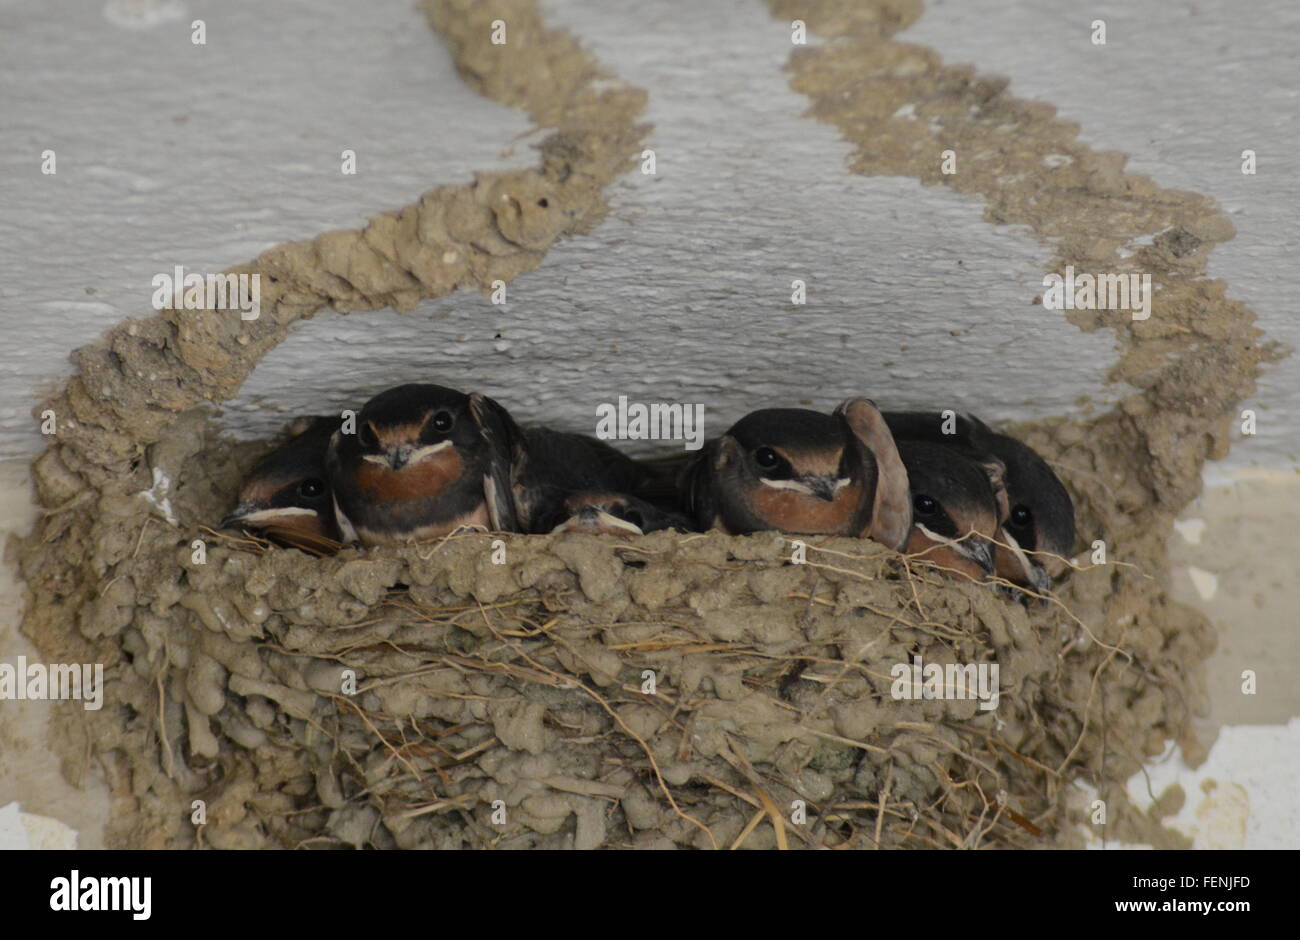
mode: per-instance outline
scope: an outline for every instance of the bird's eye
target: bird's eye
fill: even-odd
[[[776,467],[779,462],[779,458],[776,452],[772,448],[766,447],[760,447],[754,453],[754,458],[759,467],[766,469],[771,469]]]
[[[1012,524],[1022,527],[1028,526],[1032,523],[1033,519],[1032,513],[1028,507],[1022,505],[1018,505],[1012,509],[1010,517]]]
[[[440,433],[445,433],[451,429],[454,423],[453,417],[450,413],[443,411],[439,411],[433,418],[432,424],[434,429]]]
[[[639,511],[633,509],[627,511],[624,516],[625,520],[640,528],[644,528],[644,518]]]
[[[913,503],[915,511],[921,515],[932,515],[938,508],[936,501],[932,498],[923,494],[917,494],[914,498]]]
[[[358,429],[358,439],[363,448],[370,449],[377,449],[379,444],[377,433],[371,424],[367,422]]]
[[[298,492],[301,497],[308,499],[313,499],[322,495],[325,488],[323,481],[315,478],[309,478],[301,482],[298,488]]]

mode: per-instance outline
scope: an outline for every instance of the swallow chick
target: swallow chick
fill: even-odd
[[[733,535],[773,529],[793,534],[869,537],[897,550],[904,546],[911,523],[907,475],[889,430],[873,403],[861,397],[844,401],[832,415],[801,409],[768,409],[752,412],[705,446],[686,469],[681,480],[684,502],[700,529],[716,528]]]
[[[983,464],[951,448],[930,442],[901,439],[896,444],[908,474],[912,503],[912,524],[904,550],[971,580],[982,580],[995,572],[994,541],[1006,504],[1002,465],[995,461]]]
[[[584,492],[573,494],[566,498],[559,510],[539,522],[539,529],[553,533],[572,532],[611,535],[640,535],[664,529],[689,531],[690,525],[685,517],[637,497],[621,493]]]
[[[510,481],[511,455],[521,432],[504,408],[488,397],[430,384],[409,384],[387,390],[374,397],[357,413],[355,434],[333,433],[325,458],[340,532],[368,546],[441,537],[467,526],[499,531],[519,531]]]
[[[1048,591],[1053,581],[1069,568],[1068,558],[1073,552],[1076,535],[1073,502],[1061,481],[1037,452],[1014,438],[998,432],[973,415],[957,415],[952,434],[943,434],[944,419],[940,413],[898,412],[884,415],[897,439],[925,439],[951,447],[981,461],[991,457],[1003,464],[1007,505],[1000,521],[995,552],[996,573],[999,577],[1041,593]]]
[[[652,480],[651,472],[629,457],[601,440],[585,435],[554,430],[546,427],[528,427],[517,437],[511,465],[512,491],[522,531],[537,534],[548,533],[576,511],[568,508],[569,501],[580,495],[601,494],[624,494],[628,497],[640,497],[643,488]]]
[[[288,426],[288,439],[254,466],[241,485],[236,506],[221,522],[221,528],[249,528],[284,544],[320,554],[334,551],[341,547],[325,467],[325,456],[330,437],[339,425],[339,419],[327,416],[299,418]]]

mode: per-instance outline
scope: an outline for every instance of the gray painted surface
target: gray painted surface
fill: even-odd
[[[618,399],[702,402],[711,434],[753,407],[804,403],[827,408],[849,393],[866,393],[892,406],[955,404],[1005,419],[1055,414],[1114,396],[1101,381],[1115,354],[1109,333],[1081,334],[1058,314],[1030,304],[1049,253],[1025,233],[983,223],[980,202],[901,178],[865,179],[843,169],[849,149],[830,128],[800,116],[808,102],[788,88],[789,29],[754,0],[685,4],[677,0],[543,0],[549,21],[570,27],[619,76],[650,91],[657,176],[629,175],[616,184],[613,214],[593,235],[559,244],[540,269],[512,283],[504,308],[469,294],[424,304],[412,314],[319,315],[268,356],[226,412],[228,426],[242,436],[268,433],[288,415],[350,405],[399,380],[436,381],[495,394],[523,417],[590,431],[596,404]],[[0,417],[0,456],[30,452],[40,445],[29,415],[37,383],[67,373],[66,353],[123,317],[148,313],[150,277],[179,263],[201,271],[239,262],[278,241],[360,224],[367,214],[413,202],[425,187],[464,181],[472,170],[533,162],[524,117],[474,95],[457,80],[445,49],[406,2],[187,2],[183,18],[132,31],[109,22],[96,4],[19,2],[0,4],[6,132],[0,147],[0,319],[9,333]],[[971,3],[935,5],[905,37],[1012,78],[1014,93],[1051,99],[1094,145],[1134,152],[1133,168],[1215,195],[1226,203],[1243,234],[1212,256],[1215,269],[1279,337],[1287,330],[1279,274],[1288,244],[1283,197],[1296,194],[1296,155],[1281,152],[1298,82],[1287,33],[1244,24],[1242,38],[1204,11],[1225,64],[1245,71],[1207,76],[1200,32],[1160,34],[1152,11],[1125,50],[1114,24],[1104,54],[1126,55],[1133,75],[1081,39],[1066,43],[1070,5]],[[1293,366],[1276,369],[1261,399],[1261,435],[1231,460],[1282,466],[1295,450],[1278,426],[1300,404]],[[1247,137],[1261,152],[1261,176],[1241,179],[1237,157]],[[48,146],[59,151],[58,177],[39,176],[39,153]],[[338,173],[338,153],[355,148],[362,171],[354,178]],[[207,19],[208,46],[191,46],[188,23]],[[808,304],[789,303],[794,278],[808,282]],[[1193,87],[1171,103],[1168,75]],[[1292,96],[1285,119],[1276,100],[1255,105],[1261,95]]]
[[[1099,149],[1116,149],[1131,154],[1128,170],[1149,175],[1165,187],[1195,190],[1215,198],[1237,227],[1237,237],[1210,252],[1209,274],[1229,283],[1229,296],[1251,305],[1269,338],[1300,348],[1300,321],[1289,293],[1300,243],[1296,218],[1300,208],[1300,6],[1290,0],[1208,0],[1105,0],[1081,4],[1074,0],[929,0],[926,16],[899,37],[933,47],[950,63],[974,63],[983,71],[1009,76],[1013,93],[1054,103],[1060,117],[1081,124],[1080,139]],[[1265,370],[1257,397],[1244,406],[1258,409],[1258,435],[1236,439],[1231,456],[1216,468],[1221,471],[1252,466],[1293,469],[1300,459],[1300,360],[1293,356]],[[1257,152],[1257,174],[1243,175],[1241,154],[1248,148]],[[1091,22],[1106,21],[1106,46],[1092,45]]]

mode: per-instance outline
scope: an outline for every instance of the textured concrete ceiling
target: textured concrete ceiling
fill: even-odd
[[[1057,313],[1032,305],[1050,252],[1025,233],[982,221],[982,203],[903,178],[862,178],[844,170],[848,149],[831,128],[801,116],[808,101],[788,88],[789,29],[753,0],[691,5],[689,23],[675,0],[548,2],[542,7],[551,22],[570,27],[606,65],[649,92],[657,175],[629,174],[616,185],[613,215],[592,235],[560,244],[538,270],[512,283],[504,308],[469,294],[424,304],[416,312],[318,316],[268,356],[226,412],[227,426],[242,436],[268,433],[289,415],[347,406],[399,381],[434,381],[493,393],[523,417],[591,431],[597,404],[618,399],[703,402],[710,434],[756,406],[805,403],[822,408],[853,392],[896,406],[953,404],[1005,419],[1057,414],[1114,397],[1102,381],[1115,356],[1110,333],[1082,334]],[[279,241],[361,224],[368,214],[412,202],[425,187],[465,180],[472,171],[535,162],[525,118],[475,95],[456,78],[445,49],[405,0],[357,5],[345,2],[187,2],[183,18],[132,31],[101,15],[98,6],[59,1],[6,7],[0,50],[10,131],[0,144],[0,315],[11,329],[0,421],[0,455],[19,455],[40,446],[28,413],[41,383],[67,372],[66,353],[123,317],[147,314],[151,276],[176,264],[207,271],[243,261]],[[1048,69],[1018,71],[1035,21],[1016,4],[1000,17],[969,17],[966,5],[938,5],[904,36],[1015,79],[1015,92],[1047,98],[1084,123],[1084,139],[1137,153],[1158,180],[1215,193],[1216,179],[1240,202],[1239,240],[1214,254],[1212,264],[1271,326],[1281,320],[1280,283],[1254,285],[1286,244],[1274,198],[1221,176],[1166,175],[1167,164],[1201,165],[1173,144],[1152,150],[1152,137],[1176,140],[1187,125],[1136,94],[1119,107],[1082,81],[1042,81]],[[1260,439],[1242,460],[1281,464],[1294,452],[1285,435]],[[1058,45],[1028,57],[1034,63],[1096,60]],[[59,176],[39,176],[39,153],[58,150]],[[208,46],[189,43],[191,18],[208,20]],[[1161,57],[1149,58],[1144,88],[1164,84]],[[358,152],[358,176],[337,172],[343,148]],[[807,281],[808,304],[790,304],[791,280]],[[1292,385],[1266,387],[1267,404],[1277,410]],[[1241,113],[1240,99],[1219,96],[1218,110]],[[1259,219],[1278,241],[1245,230]],[[1232,170],[1235,142],[1218,145]]]
[[[927,13],[899,38],[932,46],[948,61],[977,64],[981,71],[1010,76],[1015,94],[1052,102],[1062,118],[1080,123],[1080,139],[1098,148],[1130,153],[1128,171],[1148,174],[1164,186],[1193,190],[1216,198],[1237,229],[1237,238],[1216,247],[1209,257],[1209,275],[1228,281],[1228,295],[1252,306],[1268,338],[1292,347],[1300,346],[1300,321],[1294,314],[1288,276],[1300,247],[1296,215],[1300,202],[1300,66],[1294,39],[1300,32],[1300,5],[1284,0],[1243,5],[1232,0],[1201,2],[1154,0],[1106,0],[1082,5],[1070,0],[927,0]],[[1235,433],[1233,451],[1223,463],[1206,467],[1210,480],[1237,467],[1295,468],[1300,461],[1300,361],[1293,356],[1264,370],[1257,395],[1242,406],[1258,411],[1258,435],[1246,439]],[[1243,175],[1241,154],[1247,148],[1257,152],[1257,174]],[[1107,22],[1105,46],[1093,45],[1091,23],[1098,18]]]

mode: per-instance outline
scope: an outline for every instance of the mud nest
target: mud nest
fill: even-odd
[[[536,267],[557,238],[589,231],[606,213],[605,187],[641,153],[645,94],[604,71],[564,32],[545,28],[530,0],[481,5],[449,0],[427,4],[468,82],[557,130],[541,144],[541,166],[429,191],[417,204],[375,218],[365,229],[277,247],[235,272],[263,275],[263,316],[250,322],[219,311],[172,311],[122,324],[75,356],[77,372],[44,406],[59,426],[32,471],[43,516],[18,551],[29,594],[23,628],[50,661],[105,663],[105,708],[54,706],[50,740],[72,782],[101,765],[114,795],[109,846],[765,847],[983,847],[1070,844],[1076,830],[1078,781],[1120,801],[1124,780],[1174,738],[1193,751],[1188,718],[1204,705],[1201,670],[1214,638],[1204,617],[1167,599],[1164,540],[1178,511],[1199,491],[1202,461],[1227,452],[1229,414],[1251,390],[1261,352],[1248,310],[1203,276],[1209,247],[1232,233],[1209,199],[1162,190],[1073,140],[1076,129],[965,75],[949,82],[937,60],[903,77],[965,132],[979,135],[984,112],[1015,126],[1032,164],[998,211],[1014,222],[1020,206],[1070,205],[1059,217],[1023,220],[1081,270],[1114,261],[1130,237],[1164,232],[1125,261],[1161,283],[1152,320],[1141,324],[1101,311],[1080,326],[1114,328],[1123,348],[1121,375],[1137,387],[1110,412],[1087,421],[1052,420],[1014,429],[1050,461],[1073,495],[1084,543],[1105,542],[1109,561],[1077,570],[1049,604],[1024,606],[863,541],[813,542],[799,565],[782,537],[660,534],[629,541],[587,536],[462,536],[402,550],[374,549],[318,558],[205,529],[230,507],[239,478],[260,452],[217,435],[209,402],[226,401],[293,323],[322,310],[406,309],[456,289],[484,289]],[[919,656],[926,663],[998,663],[1000,700],[991,711],[971,699],[898,700],[891,693],[891,668]],[[811,20],[809,25],[860,43],[853,66],[891,82],[897,20]],[[827,95],[858,80],[835,56],[843,43],[797,57],[794,81]],[[506,11],[519,46],[502,58],[487,45],[491,20]],[[883,142],[898,138],[895,118],[874,116],[864,132]],[[1044,169],[1034,148],[1072,155],[1069,167]],[[1053,240],[1058,227],[1104,234]],[[1061,199],[1019,199],[1030,187]]]
[[[99,714],[67,709],[61,723],[70,762],[102,758],[120,799],[110,841],[135,846],[615,847],[1022,846],[1050,844],[1070,815],[1070,780],[1120,781],[1183,729],[1197,691],[1195,668],[1211,648],[1205,623],[1168,610],[1149,579],[1118,565],[1076,571],[1059,601],[1026,605],[1001,597],[992,587],[947,580],[927,565],[863,540],[810,541],[804,564],[792,562],[792,544],[776,533],[747,537],[663,532],[644,537],[460,535],[406,549],[350,550],[325,559],[196,526],[183,533],[141,509],[139,494],[118,499],[101,498],[96,557],[120,555],[94,600],[76,612],[76,649],[109,664],[109,707]],[[184,519],[214,518],[260,449],[219,440],[201,411],[175,422],[168,441],[185,452],[169,509]],[[891,692],[896,663],[998,663],[1000,700],[988,711],[975,699],[896,699]],[[1094,631],[1118,596],[1144,615]],[[203,800],[202,824],[192,824],[194,800]]]

